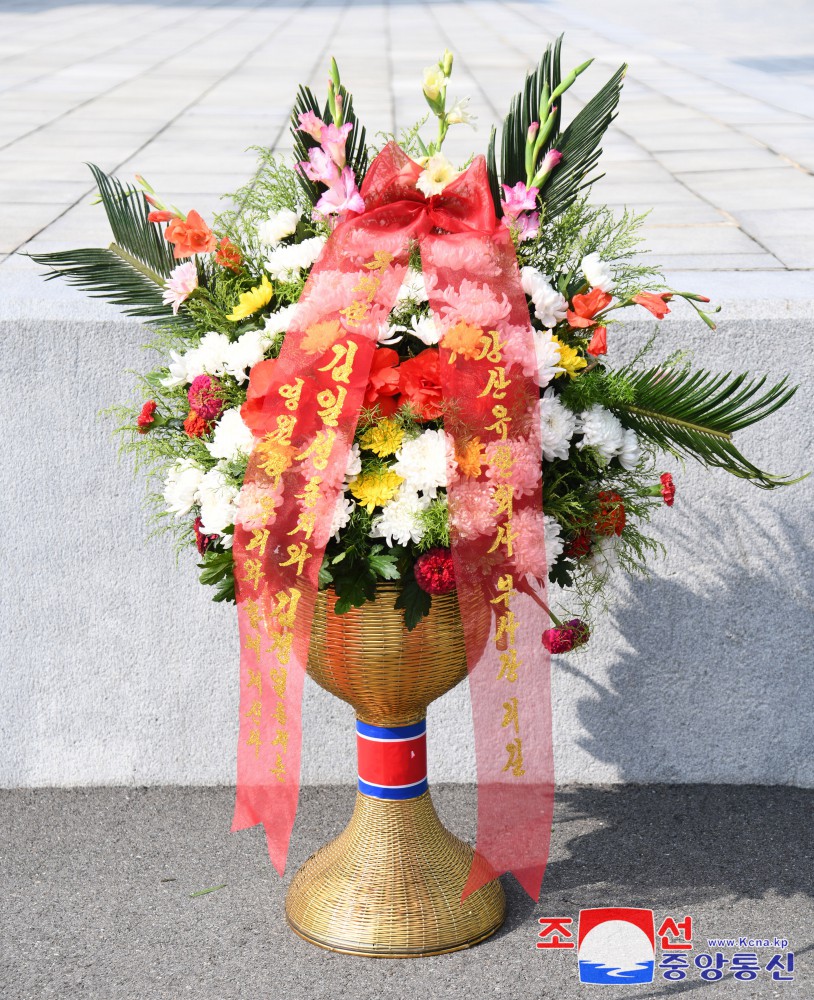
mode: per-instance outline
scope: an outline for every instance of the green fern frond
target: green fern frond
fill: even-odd
[[[330,110],[327,102],[322,110],[315,96],[309,87],[300,85],[292,110],[290,130],[293,138],[295,158],[298,162],[308,160],[308,150],[320,144],[308,134],[299,130],[299,115],[310,111],[325,122],[331,122]],[[338,90],[343,102],[343,121],[352,123],[353,127],[346,144],[346,163],[353,171],[359,187],[367,170],[368,158],[366,143],[366,129],[360,125],[353,108],[353,98],[342,84]],[[295,172],[299,182],[311,205],[315,205],[321,194],[319,186],[296,170]]]
[[[632,390],[630,400],[607,405],[625,424],[660,448],[676,455],[693,457],[705,465],[721,468],[762,488],[769,489],[799,481],[800,477],[778,476],[764,472],[746,459],[734,445],[732,435],[737,431],[766,418],[786,404],[796,392],[797,386],[789,386],[787,377],[765,391],[761,391],[767,378],[751,379],[745,374],[719,374],[706,371],[692,371],[689,367],[667,370],[660,368],[638,371],[628,367],[617,373]]]

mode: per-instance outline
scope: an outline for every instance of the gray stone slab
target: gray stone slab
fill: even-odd
[[[814,209],[791,209],[789,210],[763,210],[743,211],[735,213],[737,220],[746,232],[750,233],[789,268],[814,268]]]
[[[497,997],[567,1000],[586,997],[590,990],[579,984],[575,950],[537,950],[540,917],[570,917],[575,937],[580,908],[634,906],[652,909],[658,926],[665,917],[692,917],[692,948],[687,980],[635,986],[635,996],[647,1000],[695,992],[726,998],[809,997],[814,990],[811,814],[814,792],[750,786],[562,786],[557,795],[550,859],[539,902],[530,901],[510,875],[503,878],[508,904],[507,922],[495,936],[471,950],[432,958],[387,961],[338,955],[315,948],[293,935],[283,920],[284,895],[292,874],[311,852],[341,831],[352,809],[352,788],[304,788],[284,880],[270,866],[261,829],[229,835],[233,789],[110,789],[0,793],[0,869],[3,873],[1,989],[4,1000],[165,1000],[188,996],[201,1000],[243,1000],[254,996],[280,1000],[331,1000],[351,994],[363,1000],[431,996],[440,1000]],[[704,984],[691,960],[708,949],[708,937],[784,935],[796,956],[795,982],[777,983],[763,967],[756,982],[737,982],[728,966],[720,983]],[[432,794],[442,821],[461,837],[473,838],[476,794],[469,786],[438,786]],[[775,951],[758,949],[762,968]],[[194,899],[191,894],[216,885],[222,888]],[[745,948],[719,948],[726,959]]]

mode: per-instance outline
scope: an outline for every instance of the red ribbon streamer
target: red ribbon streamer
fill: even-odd
[[[548,855],[553,807],[553,771],[549,658],[539,639],[547,624],[538,387],[532,378],[535,354],[528,311],[510,235],[495,219],[484,158],[479,157],[438,195],[427,198],[415,188],[422,169],[392,142],[374,159],[362,187],[366,212],[337,226],[311,273],[277,361],[264,363],[262,393],[253,392],[251,420],[256,439],[240,498],[234,552],[241,645],[241,693],[237,796],[233,830],[264,823],[271,860],[283,874],[299,791],[302,691],[318,577],[336,503],[343,491],[345,471],[381,325],[386,323],[404,277],[410,244],[418,240],[431,311],[442,332],[439,355],[445,426],[450,453],[458,456],[458,470],[447,486],[452,545],[466,640],[479,787],[476,857],[463,898],[497,875],[511,870],[531,897],[537,900]]]

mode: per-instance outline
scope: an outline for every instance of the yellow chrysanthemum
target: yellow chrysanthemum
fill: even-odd
[[[371,514],[376,506],[382,506],[394,496],[403,481],[402,477],[388,469],[366,471],[357,477],[350,483],[350,492],[365,509]]]
[[[577,350],[565,344],[555,336],[551,339],[558,347],[560,351],[560,359],[558,364],[564,371],[557,374],[556,378],[564,374],[568,374],[572,379],[576,377],[580,370],[587,366],[587,361],[579,354]]]
[[[480,475],[484,460],[484,448],[478,436],[472,438],[463,445],[462,449],[456,451],[456,459],[459,470],[464,477],[476,478]]]
[[[338,320],[329,320],[309,325],[300,347],[306,352],[320,354],[326,351],[343,336],[344,332]]]
[[[390,419],[383,419],[368,429],[359,440],[362,447],[373,452],[380,457],[386,457],[395,453],[402,443],[404,436],[404,431],[397,421]]]
[[[227,317],[230,321],[237,322],[255,313],[269,302],[273,295],[273,287],[268,277],[264,275],[260,284],[240,294],[238,303]]]
[[[476,358],[481,352],[482,348],[483,330],[478,326],[459,320],[456,324],[448,329],[443,338],[442,345],[450,352],[449,363],[454,363],[458,356],[471,359]]]

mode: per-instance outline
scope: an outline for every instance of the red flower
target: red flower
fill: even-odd
[[[228,237],[223,237],[218,245],[218,249],[215,258],[217,264],[227,269],[237,272],[241,269],[242,263],[242,257],[238,248],[230,241]]]
[[[197,211],[191,210],[185,220],[176,216],[171,219],[164,233],[165,239],[174,245],[173,254],[176,259],[188,257],[201,253],[209,253],[216,249],[217,242],[215,236]]]
[[[138,433],[146,434],[156,418],[154,416],[157,409],[157,403],[153,400],[149,400],[144,403],[137,420]]]
[[[587,346],[587,352],[596,357],[607,353],[607,328],[604,326],[597,326],[594,331],[590,341]]]
[[[267,430],[266,424],[268,416],[266,405],[266,399],[272,382],[274,369],[276,363],[275,359],[268,359],[255,364],[251,369],[246,401],[241,405],[241,415],[244,422],[256,436]]]
[[[642,306],[647,309],[658,319],[662,319],[670,311],[666,304],[672,297],[672,293],[664,293],[658,294],[646,292],[633,296],[632,301]]]
[[[590,630],[587,624],[579,619],[573,619],[566,622],[566,627],[570,628],[574,634],[574,648],[580,645],[587,643],[590,637]]]
[[[595,529],[598,534],[608,536],[615,535],[621,535],[626,523],[625,507],[619,494],[609,491],[602,491],[597,495],[600,502],[599,509],[595,516]]]
[[[442,414],[442,392],[440,382],[440,370],[439,353],[436,348],[427,348],[413,358],[403,362],[400,367],[400,384],[401,394],[398,405],[410,403],[418,420],[425,421],[438,419]]]
[[[455,574],[453,560],[449,549],[438,547],[429,550],[418,557],[414,566],[414,573],[417,584],[423,590],[431,595],[448,593],[456,588]]]
[[[555,654],[567,652],[587,642],[590,637],[590,632],[587,625],[579,619],[572,619],[562,626],[545,630],[542,635],[542,644],[550,653]]]
[[[195,535],[196,546],[200,554],[203,555],[214,541],[217,539],[217,535],[207,535],[202,533],[201,529],[202,521],[202,517],[197,517],[194,522],[193,526]]]
[[[158,223],[167,222],[174,218],[178,218],[177,213],[167,210],[157,210],[149,212],[148,216],[148,221],[152,223]]]
[[[594,288],[587,294],[575,295],[572,301],[572,309],[567,311],[567,321],[570,326],[576,328],[586,328],[592,326],[594,317],[612,301],[612,295],[599,288]]]
[[[568,558],[578,559],[588,554],[592,546],[591,534],[588,530],[584,529],[577,533],[575,537],[564,546],[564,555]]]
[[[660,475],[661,489],[661,494],[666,505],[673,506],[675,495],[675,488],[672,476],[668,471]]]
[[[224,407],[224,401],[219,394],[221,387],[219,383],[208,375],[202,373],[193,380],[187,393],[190,407],[207,421],[215,420],[221,413]]]
[[[200,414],[191,409],[184,422],[184,430],[189,437],[194,438],[201,437],[210,432],[211,428],[211,423],[205,420]]]
[[[399,407],[397,396],[400,386],[399,372],[396,368],[399,364],[399,357],[397,352],[389,348],[377,348],[374,352],[368,381],[362,405],[369,410],[377,406],[379,415],[385,417],[393,415]]]

